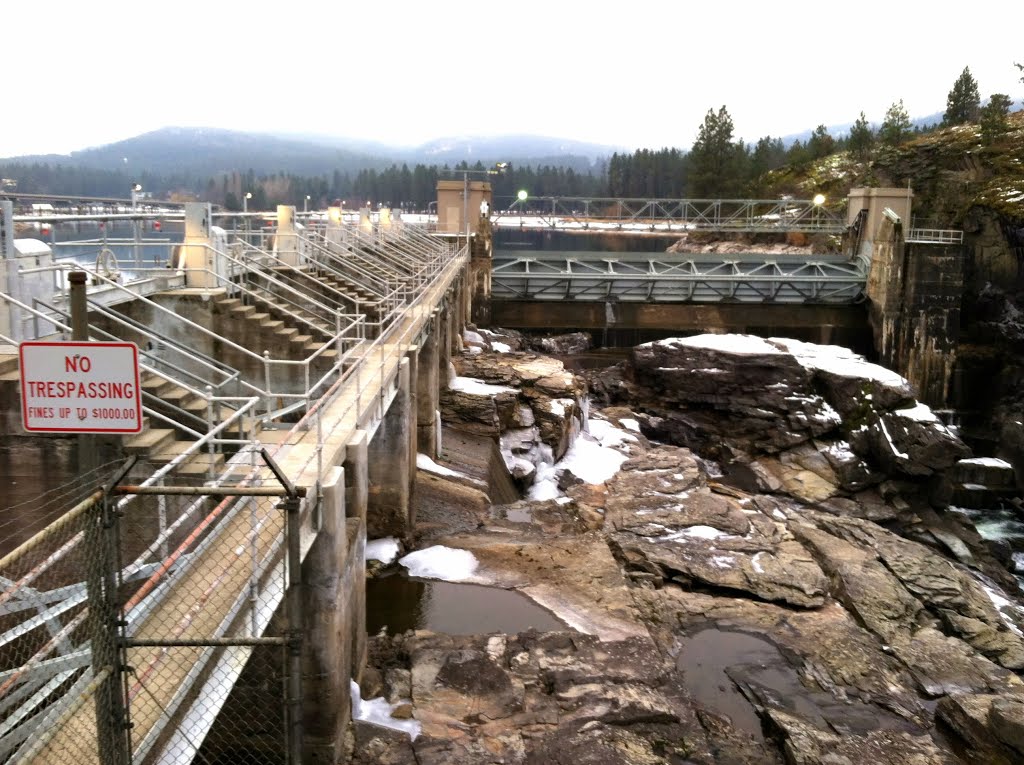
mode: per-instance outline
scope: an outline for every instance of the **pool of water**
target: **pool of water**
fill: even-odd
[[[398,634],[411,629],[421,629],[450,634],[473,634],[500,633],[513,634],[533,628],[539,631],[561,631],[569,629],[563,622],[522,594],[512,591],[477,585],[413,579],[400,573],[367,580],[367,632],[375,635],[383,628],[390,634]]]

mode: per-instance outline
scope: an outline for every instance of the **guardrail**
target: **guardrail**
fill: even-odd
[[[925,228],[911,228],[908,232],[905,241],[909,243],[924,244],[962,244],[963,240],[963,230],[957,230],[937,229]]]
[[[127,743],[98,729],[99,739],[82,734],[97,729],[94,706],[110,703],[112,667],[86,628],[92,618],[85,602],[90,585],[73,573],[91,565],[82,555],[98,547],[83,544],[87,530],[107,526],[93,522],[77,527],[69,519],[48,527],[34,557],[24,550],[0,561],[0,571],[12,585],[0,597],[0,604],[18,602],[19,621],[6,645],[37,634],[41,642],[10,652],[0,672],[0,705],[6,714],[0,726],[0,760],[13,753],[20,762],[120,762],[113,753],[125,745],[130,755],[143,756],[159,748],[181,758],[195,754],[195,742],[167,730],[179,724],[180,715],[201,740],[253,645],[284,645],[283,638],[265,636],[264,627],[286,590],[268,582],[280,581],[283,517],[265,512],[253,515],[251,502],[228,502],[227,494],[254,494],[231,486],[218,494],[230,467],[206,487],[193,490],[194,500],[174,506],[156,504],[152,527],[112,557],[128,562],[111,570],[123,584],[117,591],[127,593],[124,609],[125,644],[133,650],[128,692],[135,695],[132,739]],[[283,441],[309,433],[316,448],[291,467],[319,492],[324,444],[384,415],[403,360],[417,342],[438,299],[469,260],[467,245],[457,251],[426,236],[409,249],[422,261],[410,265],[408,280],[394,291],[402,302],[379,326],[379,335],[347,351],[320,381],[306,383],[306,412]],[[249,481],[259,483],[255,441],[223,438],[223,432],[238,419],[252,416],[262,397],[243,399],[230,420],[215,426],[182,454],[142,484],[153,488],[192,454],[212,444],[241,445],[230,465],[249,464]],[[214,549],[232,550],[229,576],[226,562],[218,563],[202,589],[184,589],[191,604],[187,621],[172,622],[160,616],[161,605],[184,577],[200,570],[199,560]],[[189,707],[187,684],[214,682],[201,677],[203,667],[218,685],[207,709]],[[26,590],[62,560],[70,563],[56,589],[44,589],[42,600]],[[401,247],[388,235],[388,252],[380,260],[399,271]],[[316,535],[308,504],[302,513],[303,533]],[[73,517],[96,519],[97,499]],[[57,317],[43,316],[58,331],[71,332]],[[210,511],[208,497],[226,497]],[[149,713],[151,697],[157,700],[158,717]],[[318,385],[325,389],[315,401],[310,391]],[[170,488],[163,497],[187,494]],[[225,651],[233,646],[238,650],[231,661]],[[40,574],[28,575],[52,558]]]

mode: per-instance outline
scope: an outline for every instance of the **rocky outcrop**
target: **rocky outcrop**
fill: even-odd
[[[780,339],[765,340],[748,336],[724,335],[661,341],[635,347],[632,360],[632,394],[634,405],[644,410],[643,432],[652,438],[690,447],[724,462],[750,462],[769,454],[775,459],[758,462],[763,476],[770,485],[769,476],[804,499],[823,500],[839,491],[856,491],[882,479],[885,473],[926,478],[944,471],[970,453],[968,448],[925,407],[916,404],[908,381],[844,349]],[[828,465],[809,455],[816,450]]]
[[[508,468],[513,474],[523,479],[531,473],[529,466],[537,461],[534,448],[537,443],[546,445],[557,460],[566,452],[574,434],[581,429],[586,393],[585,384],[556,360],[527,353],[501,354],[482,352],[462,355],[453,361],[458,377],[441,394],[440,400],[442,420],[450,427],[498,439],[508,433]]]
[[[930,508],[931,489],[967,450],[926,408],[917,405],[905,381],[837,349],[826,354],[794,341],[716,338],[691,345],[681,341],[639,347],[632,371],[615,391],[633,406],[608,408],[592,419],[590,442],[614,443],[622,465],[612,477],[588,484],[585,451],[574,447],[544,501],[522,501],[428,529],[431,542],[472,552],[479,564],[475,580],[528,595],[568,625],[562,633],[455,636],[418,632],[374,640],[384,696],[412,699],[410,712],[424,727],[416,741],[356,730],[355,763],[655,763],[899,763],[1015,762],[1019,760],[1024,702],[1024,612],[966,517]],[[460,358],[459,373],[515,390],[518,413],[504,420],[498,400],[489,412],[508,452],[553,454],[555,436],[583,410],[579,388],[560,369],[522,353],[500,362],[483,352]],[[540,471],[524,457],[524,481]]]

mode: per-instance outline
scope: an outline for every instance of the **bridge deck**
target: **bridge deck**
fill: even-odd
[[[183,543],[175,562],[153,576],[147,592],[140,581],[126,608],[127,634],[134,640],[206,640],[227,635],[251,635],[250,624],[263,630],[284,594],[284,514],[268,502],[249,507],[251,500],[221,500],[214,509],[204,507],[199,518],[211,512],[209,527],[195,532]],[[403,358],[419,343],[428,322],[469,259],[465,249],[438,268],[400,310],[381,337],[350,349],[339,362],[339,378],[313,411],[288,433],[274,432],[272,454],[294,486],[314,486],[328,470],[344,461],[346,448],[359,430],[373,431],[393,399]],[[215,662],[234,663],[239,671],[251,649],[206,648],[184,649],[190,659],[183,661],[181,648],[135,647],[128,650],[128,663],[133,669],[128,685],[135,756],[143,757],[164,747],[169,722],[172,727],[203,712],[201,699],[192,698]],[[47,733],[48,739],[25,763],[100,762],[96,741],[95,706],[90,699]],[[301,546],[305,554],[316,536],[307,506]],[[233,466],[236,476],[247,471],[248,462]],[[252,600],[251,585],[256,582],[259,590],[259,603]],[[416,258],[419,267],[427,268],[426,261]],[[215,709],[204,711],[207,718],[217,713]],[[263,475],[264,482],[275,483],[270,475]]]

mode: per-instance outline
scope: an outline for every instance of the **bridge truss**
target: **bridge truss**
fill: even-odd
[[[539,256],[535,254],[519,256],[496,254],[492,277],[492,298],[503,300],[602,301],[701,303],[728,302],[802,304],[847,304],[859,302],[864,294],[867,272],[865,261],[823,256],[812,257],[751,255],[705,256],[661,254],[651,255],[633,253],[612,258],[603,253],[549,253]]]
[[[725,232],[793,232],[841,234],[847,227],[845,215],[813,200],[777,199],[771,200],[673,199],[552,197],[536,197],[524,202],[516,201],[508,210],[495,210],[491,218],[493,225],[504,226],[595,229],[645,229],[691,230]]]

